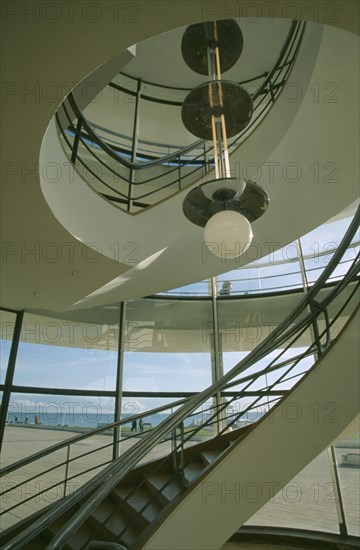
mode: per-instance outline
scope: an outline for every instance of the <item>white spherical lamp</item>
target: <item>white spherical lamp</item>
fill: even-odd
[[[253,236],[252,228],[250,222],[241,214],[237,212],[228,210],[224,210],[213,215],[206,224],[204,230],[204,242],[211,253],[223,259],[234,259],[244,254],[249,247],[251,243]]]

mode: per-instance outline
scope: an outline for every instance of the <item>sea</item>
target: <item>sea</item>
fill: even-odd
[[[19,424],[36,425],[36,415],[38,418],[38,425],[43,427],[86,428],[91,429],[105,425],[113,422],[113,415],[110,413],[93,414],[77,413],[62,413],[60,412],[52,413],[30,412],[9,412],[7,418],[7,424]],[[168,414],[159,413],[150,415],[144,417],[143,422],[151,424],[152,428],[156,427],[164,420],[168,418]],[[199,415],[194,415],[185,421],[185,427],[194,424],[201,424],[205,419],[203,414],[199,412]],[[261,415],[261,413],[255,412],[248,412],[243,420],[244,424],[256,421]],[[122,415],[122,419],[125,419],[131,415]]]

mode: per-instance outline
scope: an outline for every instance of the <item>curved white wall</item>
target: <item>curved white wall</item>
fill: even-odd
[[[354,200],[358,196],[356,152],[359,139],[355,113],[359,111],[355,99],[353,78],[358,68],[353,54],[359,39],[349,33],[328,27],[324,30],[318,58],[316,59],[322,29],[315,25],[309,25],[299,57],[283,94],[260,126],[231,157],[232,165],[240,174],[258,180],[272,197],[268,213],[254,223],[254,241],[251,252],[258,258],[268,253],[270,243],[276,248],[283,246],[331,217]],[[223,261],[207,254],[203,246],[202,229],[192,225],[182,214],[182,201],[187,191],[182,192],[163,203],[136,216],[130,216],[97,196],[74,171],[71,187],[65,178],[55,186],[42,180],[42,189],[53,212],[72,234],[84,242],[98,245],[104,254],[113,257],[114,240],[118,243],[119,261],[133,267],[125,275],[113,280],[84,300],[82,305],[91,306],[126,298],[130,299],[200,280],[246,263],[246,256],[236,261]],[[52,122],[42,145],[40,164],[46,163],[50,156],[61,164],[68,162],[60,145]],[[327,82],[342,82],[334,101],[327,101]],[[333,45],[337,44],[337,64],[329,66],[328,59],[334,58]],[[312,89],[319,85],[322,101],[318,100]],[[347,147],[342,146],[344,132],[350,140]],[[352,71],[342,63],[343,58],[353,64]],[[292,101],[294,90],[301,91],[296,101]]]
[[[86,9],[76,3],[73,15],[61,7],[56,21],[48,19],[45,2],[36,4],[37,14],[27,14],[26,3],[6,4],[6,11],[2,20],[2,77],[6,83],[2,121],[5,130],[1,153],[5,161],[2,185],[2,237],[5,244],[1,279],[2,305],[11,308],[43,308],[55,310],[64,309],[127,270],[128,266],[102,254],[94,256],[87,245],[82,246],[56,219],[45,201],[40,189],[37,163],[44,134],[51,118],[70,88],[90,74],[105,61],[112,59],[134,43],[138,43],[152,35],[208,18],[226,17],[235,5],[231,0],[211,4],[212,14],[204,11],[210,4],[195,0],[181,1],[137,0],[135,14],[128,12],[133,3],[99,3],[96,21],[90,21]],[[322,84],[345,77],[345,88],[341,87],[341,107],[344,117],[340,121],[338,116],[331,118],[320,102],[318,111],[308,108],[303,111],[308,127],[306,135],[297,132],[290,160],[303,142],[309,150],[307,139],[314,129],[310,126],[315,119],[324,130],[318,138],[331,149],[319,161],[327,162],[332,159],[332,151],[345,150],[351,157],[358,152],[358,142],[352,138],[358,121],[356,94],[354,90],[358,73],[358,42],[340,31],[328,35],[332,43],[320,56],[328,71]],[[187,262],[200,240],[195,231],[182,244],[184,256],[179,267],[178,254],[167,256],[168,262],[153,273],[148,272],[145,277],[126,282],[114,295],[116,299],[129,298],[183,283],[204,278],[209,270],[198,264]],[[323,22],[336,28],[358,33],[359,5],[356,0],[344,2],[332,19],[322,3],[316,13],[308,0],[297,0],[296,5],[299,16],[306,20]],[[357,186],[358,172],[344,155],[344,177],[331,188],[322,186],[324,200],[317,201],[316,209],[321,206],[315,217],[328,218],[355,194],[348,186]],[[290,195],[291,201],[300,204],[297,217],[290,215],[282,228],[291,240],[299,228],[301,217],[306,227],[301,228],[302,233],[317,223],[309,217],[304,220],[304,187]],[[288,0],[280,0],[274,4],[274,17],[291,17]],[[260,17],[270,17],[261,0],[254,0],[249,8]],[[213,273],[228,269],[213,262]],[[172,224],[172,209],[170,212],[166,228]],[[270,188],[273,205],[277,194]],[[336,135],[333,128],[341,128],[341,136]],[[289,151],[285,151],[284,163],[289,160]],[[255,228],[260,242],[260,224]],[[266,149],[262,162],[269,156]],[[286,195],[279,198],[282,206]],[[272,140],[271,131],[265,140]],[[270,218],[267,214],[267,224],[270,229]],[[240,10],[244,4],[237,3]]]
[[[203,478],[189,494],[185,494],[182,500],[143,547],[147,550],[217,550],[259,509],[290,481],[304,467],[335,439],[359,413],[359,362],[358,329],[360,320],[359,309],[357,314],[351,319],[338,339],[316,366],[282,403],[276,406],[271,417],[267,417],[246,437],[234,446],[233,450]],[[314,403],[318,403],[321,411],[327,411],[319,420],[314,417]],[[241,498],[243,487],[248,487],[256,497]],[[329,412],[325,407],[333,403],[335,412],[330,421],[326,421]],[[235,496],[230,490],[240,486]]]

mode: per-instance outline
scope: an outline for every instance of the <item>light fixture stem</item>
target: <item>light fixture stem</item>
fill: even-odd
[[[217,137],[217,133],[215,116],[213,115],[211,116],[212,130],[213,138],[214,150],[215,170],[215,178],[218,179],[222,176],[220,176],[219,157],[218,148]]]
[[[231,177],[230,170],[230,165],[228,149],[227,136],[226,130],[225,117],[223,113],[221,116],[222,133],[223,151],[223,161],[225,165],[224,168],[225,173],[225,177]]]
[[[212,132],[214,147],[215,175],[216,179],[224,179],[231,176],[230,169],[225,118],[223,113],[221,113],[219,119],[215,114],[211,116]],[[223,105],[223,101],[221,83],[221,74],[220,57],[218,45],[217,23],[214,20],[212,27],[212,39],[207,48],[208,69],[210,80],[220,82],[217,97],[213,98],[211,86],[209,89],[210,93],[209,101],[211,107],[217,107],[221,111]]]

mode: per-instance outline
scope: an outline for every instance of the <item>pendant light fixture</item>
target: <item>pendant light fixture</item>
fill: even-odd
[[[192,25],[185,31],[182,41],[182,54],[185,61],[190,68],[199,74],[208,75],[210,80],[191,91],[185,99],[182,108],[182,121],[189,132],[202,139],[213,141],[215,179],[195,187],[186,197],[183,204],[184,214],[190,221],[205,228],[204,233],[204,241],[210,252],[224,259],[238,257],[245,252],[250,245],[253,237],[251,222],[261,216],[268,207],[269,201],[267,194],[262,188],[250,180],[231,177],[228,143],[228,139],[238,134],[249,124],[253,111],[252,98],[244,88],[238,84],[230,81],[222,80],[221,74],[231,68],[240,57],[243,47],[243,36],[237,23],[233,20],[222,20]]]

